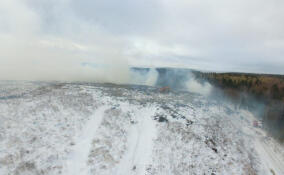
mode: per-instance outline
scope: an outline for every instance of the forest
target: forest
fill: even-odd
[[[257,117],[262,118],[264,126],[271,134],[282,142],[284,141],[284,75],[263,74],[243,73],[225,73],[205,72],[193,71],[194,74],[197,80],[202,81],[206,81],[222,90],[226,96],[233,100],[241,106],[249,109],[257,115]]]

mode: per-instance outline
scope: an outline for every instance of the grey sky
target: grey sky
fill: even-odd
[[[284,0],[240,0],[236,1],[226,0],[122,0],[40,0],[0,0],[0,49],[4,51],[0,53],[0,64],[5,66],[6,71],[11,68],[24,71],[36,67],[40,68],[44,65],[46,69],[58,69],[80,65],[84,62],[97,63],[115,63],[119,65],[125,64],[133,66],[154,66],[185,67],[204,70],[221,71],[236,71],[274,73],[284,74]]]

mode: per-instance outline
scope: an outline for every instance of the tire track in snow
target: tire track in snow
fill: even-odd
[[[264,142],[266,141],[259,139],[256,142],[256,149],[260,155],[263,161],[264,162],[262,162],[267,169],[268,172],[270,172],[271,168],[275,173],[277,175],[284,174],[283,161],[279,158],[277,153],[273,151],[271,147]],[[268,174],[272,174],[274,173],[270,173]]]
[[[283,149],[280,147],[278,147],[277,141],[272,138],[272,140],[267,139],[267,135],[266,131],[261,128],[253,127],[252,125],[253,121],[257,120],[258,119],[251,114],[246,112],[246,120],[242,119],[236,120],[237,122],[235,123],[239,123],[242,130],[246,137],[249,137],[254,145],[254,149],[259,157],[259,159],[261,166],[259,170],[260,170],[259,174],[270,175],[274,175],[271,170],[277,175],[284,175],[284,165],[283,158],[276,152],[273,149],[267,142],[279,148],[279,149]]]
[[[135,174],[137,175],[142,174],[140,175],[145,174],[146,167],[149,162],[150,164],[153,145],[153,139],[155,138],[156,134],[156,129],[155,122],[152,118],[156,110],[155,108],[149,108],[138,111],[137,110],[138,116],[137,115],[138,121],[139,122],[135,125],[131,125],[130,133],[128,137],[128,150],[126,154],[118,166],[116,173],[118,175],[124,175]]]
[[[66,167],[64,169],[63,174],[68,175],[88,175],[89,173],[89,169],[87,165],[87,163],[89,152],[91,148],[92,139],[93,139],[96,133],[96,131],[99,127],[103,119],[105,110],[107,109],[107,106],[102,106],[97,109],[91,118],[87,123],[82,132],[75,142],[75,147],[74,145],[73,151],[70,155],[70,156],[66,163]]]

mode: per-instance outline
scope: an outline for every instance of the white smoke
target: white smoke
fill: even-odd
[[[150,70],[147,75],[146,78],[147,76],[146,80],[145,85],[152,86],[154,86],[156,84],[158,77],[158,72],[154,69],[150,69]]]
[[[155,86],[158,78],[158,71],[157,73],[156,69],[152,68],[148,71],[139,71],[131,70],[130,75],[131,73],[131,78],[130,82],[131,84],[144,85],[151,86]]]
[[[206,95],[205,96],[210,94],[212,89],[212,86],[207,82],[205,82],[202,84],[197,81],[193,79],[191,79],[185,84],[187,85],[187,89],[189,92],[198,93],[202,95]]]
[[[105,33],[102,29],[92,26],[92,24],[85,24],[75,18],[69,19],[67,14],[65,18],[66,23],[61,26],[74,26],[63,31],[70,34],[56,35],[48,34],[42,26],[42,20],[35,10],[28,6],[25,1],[11,0],[0,0],[0,46],[1,50],[0,55],[0,80],[39,80],[50,81],[54,80],[65,81],[87,81],[102,82],[125,83],[129,82],[129,71],[128,62],[123,49],[124,45],[123,41],[115,36]],[[86,66],[82,66],[82,62],[88,62],[105,65],[104,67],[96,68]]]
[[[197,81],[193,73],[188,73],[188,81],[186,83],[187,90],[190,92],[196,93],[207,96],[211,93],[212,89],[211,83],[210,85],[207,81],[203,81],[202,83],[199,81]]]

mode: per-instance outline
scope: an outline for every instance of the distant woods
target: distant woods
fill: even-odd
[[[260,113],[258,113],[259,117],[263,119],[264,124],[271,133],[273,135],[283,141],[284,141],[284,75],[277,75],[257,74],[235,73],[213,73],[215,72],[207,73],[195,71],[194,72],[196,79],[201,80],[205,80],[222,90],[227,96],[242,104],[239,105],[248,107],[256,103],[261,103],[265,105],[262,108]]]
[[[199,78],[205,79],[212,84],[223,89],[229,89],[227,88],[234,89],[240,91],[247,92],[254,95],[255,97],[260,98],[279,100],[284,101],[284,76],[280,75],[272,75],[254,74],[232,73],[209,73],[195,72],[196,78],[201,79]]]

